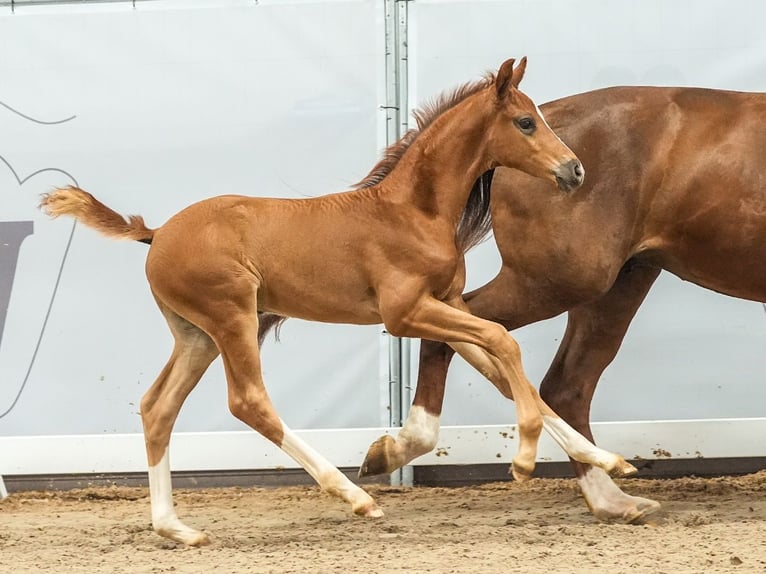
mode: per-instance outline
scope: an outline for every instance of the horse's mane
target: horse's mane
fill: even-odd
[[[365,189],[379,184],[394,168],[417,137],[441,115],[467,98],[495,83],[494,73],[487,73],[483,78],[463,84],[454,89],[439,96],[412,112],[418,126],[407,131],[404,136],[384,150],[381,158],[364,179],[352,186],[352,189]],[[489,190],[493,172],[490,170],[484,174],[475,182],[457,228],[456,237],[457,246],[464,252],[481,242],[491,230],[491,220],[489,210]]]

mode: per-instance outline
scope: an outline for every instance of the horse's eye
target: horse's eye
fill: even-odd
[[[535,130],[536,124],[534,119],[530,117],[523,117],[516,120],[516,123],[519,129],[524,133],[529,135]]]

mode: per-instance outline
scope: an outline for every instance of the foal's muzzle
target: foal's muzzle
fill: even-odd
[[[576,159],[572,159],[567,162],[560,165],[554,172],[557,184],[562,191],[570,191],[578,187],[583,183],[585,174],[584,169],[580,161]]]

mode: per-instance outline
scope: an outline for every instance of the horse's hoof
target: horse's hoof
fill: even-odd
[[[198,536],[194,538],[187,543],[189,546],[196,547],[206,546],[211,544],[211,540],[207,534],[203,532],[198,532]]]
[[[382,474],[390,473],[400,467],[394,459],[393,451],[396,449],[396,442],[394,438],[389,435],[383,435],[373,443],[369,448],[365,458],[359,470],[358,475],[360,478]]]
[[[633,465],[625,460],[622,456],[616,455],[618,460],[612,467],[609,471],[609,474],[614,477],[626,477],[631,476],[637,473],[637,468]]]
[[[657,526],[660,521],[656,519],[655,515],[661,508],[661,504],[656,501],[639,497],[633,497],[637,502],[636,507],[625,513],[622,520],[627,524]]]
[[[622,493],[625,498],[617,501],[613,501],[608,507],[594,508],[589,505],[595,517],[599,520],[605,522],[638,525],[657,525],[660,521],[656,519],[655,515],[661,508],[661,504],[656,501],[640,497],[626,495]]]

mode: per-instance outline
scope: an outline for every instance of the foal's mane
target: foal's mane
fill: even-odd
[[[383,151],[382,157],[365,178],[351,187],[358,190],[378,185],[394,168],[420,134],[445,112],[469,97],[494,84],[496,75],[488,72],[483,78],[466,83],[427,102],[412,112],[418,127],[409,129],[404,136]],[[479,177],[474,184],[456,231],[456,244],[464,252],[478,244],[484,239],[491,229],[491,221],[489,209],[489,192],[493,169]]]

